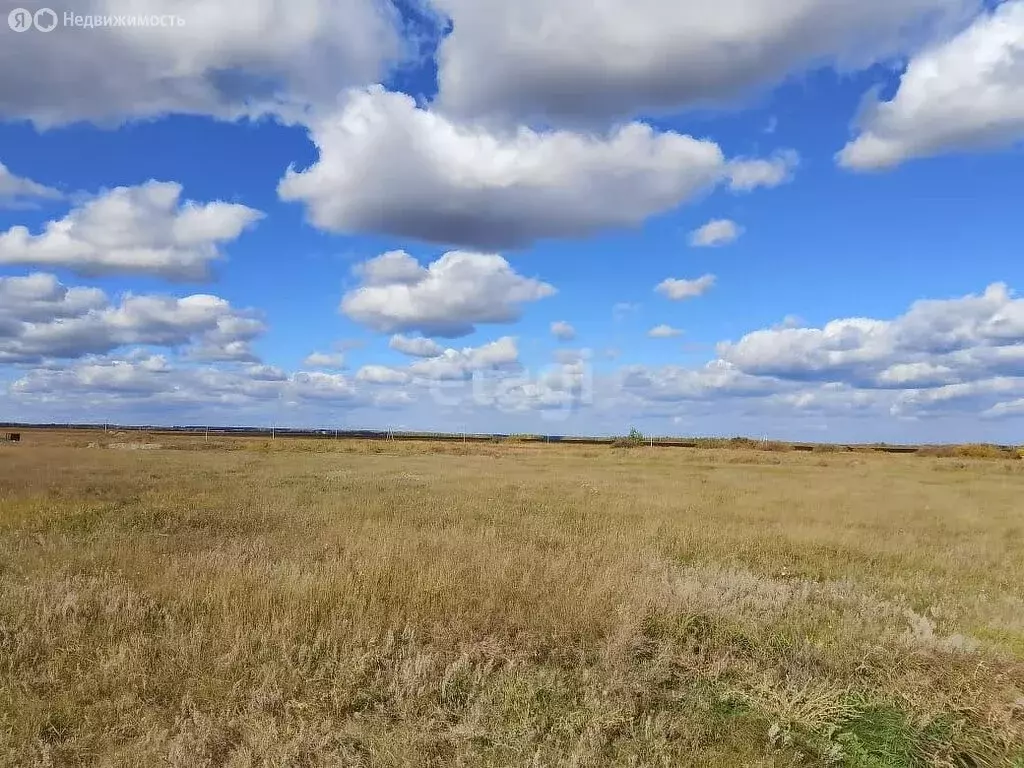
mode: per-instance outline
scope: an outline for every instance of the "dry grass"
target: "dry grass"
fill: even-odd
[[[791,766],[1022,765],[1024,725],[1024,462],[708,448],[702,451],[499,444],[359,442],[31,433],[20,446],[0,446],[0,764],[14,766],[443,766]],[[132,442],[162,449],[124,450]]]

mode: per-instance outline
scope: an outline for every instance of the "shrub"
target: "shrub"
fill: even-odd
[[[612,447],[617,448],[633,448],[642,446],[646,440],[645,436],[636,428],[632,428],[627,437],[615,439],[612,443]]]
[[[532,442],[538,442],[542,440],[541,436],[533,434],[523,433],[518,433],[516,434],[512,434],[505,438],[505,442],[511,443]]]
[[[834,444],[816,444],[813,448],[813,452],[818,453],[835,453],[849,450],[846,446],[842,446]]]

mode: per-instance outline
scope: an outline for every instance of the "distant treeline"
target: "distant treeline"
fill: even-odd
[[[409,441],[456,441],[482,443],[506,442],[513,443],[562,443],[584,445],[623,445],[631,442],[622,438],[555,435],[484,433],[397,432],[388,430],[304,429],[265,427],[216,427],[201,425],[166,426],[162,425],[69,424],[34,424],[0,423],[0,429],[21,429],[144,432],[152,434],[185,434],[211,436],[243,436],[277,438],[394,440]],[[954,455],[969,456],[984,453],[992,454],[1003,453],[1018,456],[1016,447],[1000,445],[892,445],[884,443],[862,444],[795,443],[759,440],[744,437],[716,438],[644,437],[631,443],[656,447],[711,448],[746,448],[779,451],[827,452],[846,451],[874,451],[890,453],[925,453],[931,455]]]

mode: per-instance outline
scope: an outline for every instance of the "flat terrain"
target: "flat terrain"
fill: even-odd
[[[717,450],[237,439],[29,432],[20,445],[0,445],[0,764],[14,766],[793,766],[1024,766],[1024,461]]]

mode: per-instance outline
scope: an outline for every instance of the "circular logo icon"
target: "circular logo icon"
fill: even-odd
[[[33,13],[23,8],[15,8],[9,12],[8,19],[9,28],[17,32],[25,32],[32,28],[33,24]]]
[[[58,22],[57,15],[52,9],[46,8],[42,8],[35,12],[33,19],[35,27],[42,32],[50,32],[56,27]]]

